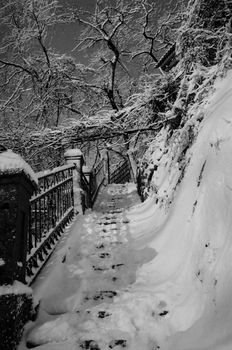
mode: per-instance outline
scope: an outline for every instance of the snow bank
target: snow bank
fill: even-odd
[[[166,315],[159,319],[154,320],[151,328],[136,324],[141,332],[146,332],[146,338],[157,340],[161,349],[183,350],[204,349],[232,349],[232,332],[231,328],[232,314],[231,302],[232,286],[232,271],[231,267],[232,245],[231,228],[232,224],[232,137],[232,72],[223,80],[218,80],[216,84],[216,90],[205,111],[205,118],[201,125],[201,129],[196,140],[188,153],[189,162],[185,170],[185,175],[180,185],[176,187],[179,164],[174,164],[170,152],[158,154],[162,149],[162,142],[153,154],[153,163],[162,156],[161,166],[153,177],[153,185],[157,187],[156,195],[159,200],[157,205],[153,204],[151,198],[138,208],[130,210],[131,232],[137,240],[139,249],[141,242],[141,231],[144,242],[158,253],[154,260],[142,266],[137,272],[137,278],[127,298],[127,306],[138,304],[141,299],[141,309],[136,313],[133,309],[133,319],[146,319],[147,315],[143,314],[143,305],[149,304],[155,315],[159,315],[157,308],[160,302],[165,303]],[[147,298],[140,298],[144,292]],[[167,197],[165,205],[162,198]]]

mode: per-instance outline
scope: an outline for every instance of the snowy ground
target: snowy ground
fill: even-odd
[[[77,221],[67,242],[56,254],[57,258],[51,262],[33,287],[36,299],[41,300],[39,316],[37,322],[28,326],[23,342],[19,348],[36,347],[40,349],[92,349],[96,348],[105,349],[129,346],[128,334],[124,330],[123,315],[113,310],[114,301],[126,292],[131,284],[135,282],[137,268],[142,264],[151,260],[156,254],[153,249],[146,248],[138,252],[133,246],[133,242],[128,227],[129,222],[127,218],[125,208],[139,201],[134,184],[125,185],[110,185],[99,197],[95,210]]]
[[[187,151],[184,158],[185,166],[182,180],[179,181],[183,159],[178,158],[185,146],[183,134],[178,135],[177,142],[167,149],[164,130],[157,138],[151,160],[156,170],[150,183],[154,190],[144,203],[138,203],[138,199],[130,186],[109,186],[108,199],[104,195],[100,199],[101,205],[93,212],[83,218],[73,230],[60,258],[46,281],[35,293],[41,300],[40,314],[36,323],[28,326],[21,349],[25,350],[25,343],[40,350],[116,349],[141,350],[232,350],[232,131],[232,72],[229,72],[226,78],[217,80],[214,93],[201,110],[197,110],[186,126],[200,129],[191,147]],[[205,115],[203,121],[197,125],[199,114]],[[130,208],[122,211],[120,207],[129,206],[133,204]]]

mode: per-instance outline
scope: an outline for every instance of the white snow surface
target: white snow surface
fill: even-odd
[[[64,156],[68,157],[83,156],[83,154],[81,150],[77,148],[73,148],[75,149],[69,149],[65,151]]]
[[[39,172],[36,173],[36,175],[38,179],[45,176],[52,175],[60,171],[62,171],[68,169],[72,166],[74,165],[67,164],[65,165],[61,165],[63,166],[56,167],[51,170],[47,169],[48,170],[43,170]]]
[[[6,285],[0,286],[0,295],[15,294],[32,294],[32,289],[19,281],[16,280],[12,285]]]
[[[63,349],[67,350],[82,349],[85,340],[93,340],[87,348],[104,350],[111,348],[117,350],[123,348],[112,341],[123,339],[126,350],[232,350],[232,175],[232,71],[225,78],[217,81],[215,90],[204,111],[205,118],[201,123],[198,135],[186,156],[189,160],[182,181],[178,185],[179,169],[178,159],[173,156],[180,145],[176,144],[170,152],[162,153],[167,135],[164,130],[160,135],[152,153],[153,163],[159,165],[152,179],[152,185],[155,190],[145,202],[136,204],[122,212],[117,211],[104,214],[93,212],[83,218],[82,226],[75,229],[66,247],[64,262],[56,265],[52,274],[39,293],[42,300],[40,314],[38,320],[25,334],[25,339],[33,344],[38,344],[37,350]],[[109,191],[118,202],[123,191],[129,196],[133,195],[132,186],[127,192],[126,187],[112,186]],[[92,300],[100,290],[110,290],[118,292],[114,299]],[[108,267],[122,262],[124,265],[113,271]],[[99,259],[99,252],[109,253],[109,257]],[[100,311],[106,312],[108,317],[102,318],[98,317]],[[104,250],[96,250],[96,246],[104,243]],[[102,270],[92,271],[95,264]],[[21,344],[20,350],[26,349],[25,344]],[[112,282],[112,276],[117,278],[117,282]]]

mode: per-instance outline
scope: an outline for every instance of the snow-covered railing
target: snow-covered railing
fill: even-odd
[[[53,251],[65,227],[75,214],[84,213],[86,208],[92,208],[101,186],[110,183],[124,183],[133,179],[129,157],[111,174],[109,157],[103,157],[95,167],[91,169],[84,165],[84,158],[82,152],[78,149],[70,149],[65,152],[64,156],[67,164],[49,171],[42,172],[35,174],[28,164],[19,156],[10,151],[3,151],[1,166],[2,199],[0,217],[0,225],[4,233],[0,242],[0,270],[4,270],[4,281],[8,281],[8,270],[12,271],[10,282],[17,278],[30,284],[37,275]],[[16,248],[10,248],[14,244]],[[5,244],[7,238],[9,243]],[[14,192],[9,196],[10,191]],[[13,237],[17,237],[14,241]]]
[[[176,44],[173,44],[169,49],[160,59],[157,63],[156,68],[160,68],[164,71],[167,72],[171,70],[179,61],[179,55],[177,55],[176,50]]]
[[[38,273],[52,252],[62,233],[67,223],[70,221],[74,214],[73,189],[73,172],[75,168],[75,164],[60,167],[46,173],[38,173],[38,189],[30,201],[29,229],[27,251],[27,282],[30,283]]]

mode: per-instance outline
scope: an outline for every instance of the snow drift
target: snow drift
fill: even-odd
[[[154,315],[153,323],[150,316],[149,325],[141,323],[147,317],[145,308],[137,309],[137,315],[133,317],[137,329],[146,334],[147,342],[156,340],[161,349],[169,350],[206,349],[232,349],[232,331],[231,327],[232,315],[232,268],[231,260],[232,254],[232,135],[232,71],[225,78],[217,81],[215,85],[216,90],[204,111],[205,116],[196,139],[186,156],[187,164],[182,182],[177,185],[179,163],[173,164],[173,159],[164,152],[157,155],[165,143],[156,144],[156,151],[152,153],[154,164],[158,158],[160,166],[157,170],[157,174],[153,175],[152,185],[157,188],[156,195],[158,202],[155,206],[149,198],[143,205],[131,210],[128,214],[132,221],[131,230],[139,248],[144,242],[150,247],[156,250],[157,256],[150,262],[142,266],[137,272],[137,279],[128,296],[128,304],[138,304],[144,292],[143,304],[150,305],[150,314]],[[160,318],[160,304],[165,305],[165,314]],[[144,207],[151,217],[144,217]]]

